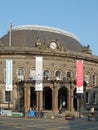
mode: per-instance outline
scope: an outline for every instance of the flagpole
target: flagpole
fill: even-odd
[[[9,46],[11,46],[11,36],[12,26],[12,22],[10,22],[10,26],[9,37]]]

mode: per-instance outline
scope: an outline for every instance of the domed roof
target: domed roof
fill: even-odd
[[[47,43],[51,41],[55,41],[56,40],[60,44],[66,49],[73,51],[81,51],[83,50],[83,46],[80,43],[79,38],[72,34],[73,33],[66,32],[66,31],[55,28],[44,26],[40,26],[36,25],[36,26],[31,25],[27,25],[25,26],[19,26],[12,29],[11,34],[11,46],[18,47],[35,47],[35,41],[36,43],[37,39],[39,39],[41,43]],[[3,37],[2,36],[1,40],[3,44],[3,46],[8,46],[9,44],[9,33],[7,34]]]

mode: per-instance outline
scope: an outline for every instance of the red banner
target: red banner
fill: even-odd
[[[84,61],[80,60],[78,62],[77,60],[76,67],[76,81],[77,89],[77,93],[83,93],[83,62]]]

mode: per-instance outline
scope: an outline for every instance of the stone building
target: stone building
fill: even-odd
[[[62,106],[62,110],[73,111],[77,111],[78,101],[78,96],[76,93],[76,86],[74,82],[72,82],[76,80],[76,61],[80,59],[84,61],[84,79],[87,84],[82,98],[83,102],[82,102],[85,109],[89,109],[92,103],[98,110],[98,87],[97,89],[98,83],[98,57],[93,55],[89,45],[83,47],[80,42],[78,37],[77,37],[71,33],[58,29],[49,27],[41,26],[34,26],[22,26],[16,27],[11,30],[11,38],[9,32],[0,39],[0,107],[5,109],[9,108],[14,110],[21,111],[24,107],[26,112],[33,108],[36,106],[36,110],[51,111],[56,114],[61,104]],[[35,91],[35,59],[38,55],[43,57],[43,91]],[[6,91],[5,86],[6,88],[6,59],[13,59],[13,91]],[[11,42],[9,45],[9,40]]]

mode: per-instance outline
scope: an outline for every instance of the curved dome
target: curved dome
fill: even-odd
[[[27,25],[25,26],[19,26],[12,29],[11,36],[11,46],[28,47],[35,47],[35,42],[37,41],[37,37],[39,39],[41,43],[47,43],[53,40],[57,40],[63,47],[69,50],[76,51],[81,51],[83,50],[83,46],[80,43],[79,38],[74,35],[71,33],[55,28],[43,26],[39,26],[37,25],[35,26],[31,25]],[[3,37],[2,36],[1,40],[4,46],[8,46],[9,44],[9,33],[7,34]]]

